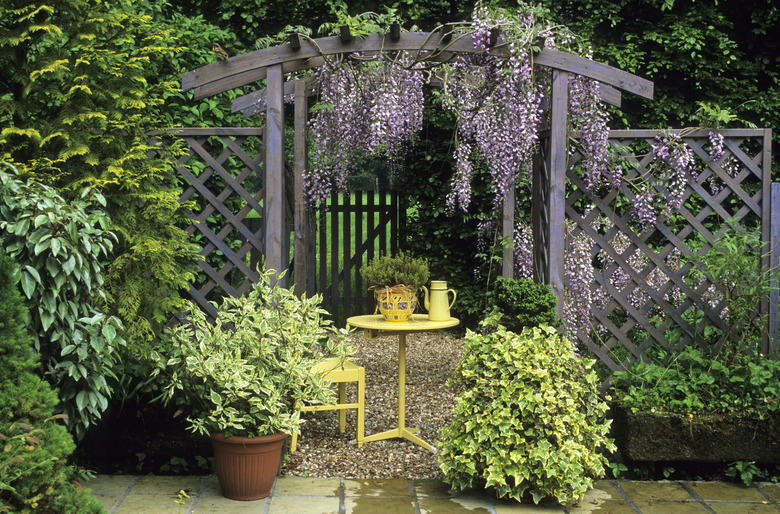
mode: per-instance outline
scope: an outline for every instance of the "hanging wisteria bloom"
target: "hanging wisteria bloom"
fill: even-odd
[[[658,135],[652,143],[652,160],[648,168],[650,173],[645,177],[645,181],[636,197],[634,207],[634,216],[643,232],[655,225],[659,215],[668,220],[672,213],[680,210],[683,204],[689,180],[697,180],[698,176],[697,166],[693,152],[679,135],[674,132],[667,135]],[[659,191],[664,191],[663,196]]]
[[[377,154],[384,150],[392,165],[396,164],[422,129],[423,119],[423,90],[424,76],[420,70],[414,68],[414,64],[408,54],[402,53],[393,60],[384,55],[380,56],[377,69],[373,75],[369,134],[368,149],[371,154]]]
[[[709,145],[707,149],[710,159],[714,162],[720,165],[721,169],[730,177],[735,177],[740,170],[740,162],[732,155],[726,155],[725,138],[720,132],[710,131],[708,135]],[[725,184],[723,180],[715,172],[709,178],[709,187],[711,195],[717,195],[723,188]]]
[[[345,59],[330,66],[324,66],[318,71],[317,80],[319,85],[321,105],[309,121],[313,138],[313,154],[311,164],[304,177],[304,187],[310,204],[324,203],[329,197],[334,189],[341,190],[346,189],[347,175],[362,154],[366,152],[367,137],[370,121],[368,114],[370,105],[369,90],[364,75],[357,70],[351,60]]]
[[[659,218],[668,219],[672,213],[681,210],[689,188],[689,182],[699,180],[699,163],[694,153],[680,134],[674,133],[658,134],[652,143],[652,160],[648,168],[649,172],[635,198],[633,216],[637,221],[641,230],[646,231],[655,225]],[[731,156],[725,158],[725,142],[722,134],[711,131],[708,136],[709,142],[707,152],[710,159],[720,164],[721,168],[730,176],[735,176],[739,169],[739,163]],[[710,188],[712,196],[719,193],[723,183],[716,175],[710,175]]]
[[[632,213],[634,218],[642,231],[645,232],[655,225],[657,217],[653,203],[654,199],[654,195],[649,184],[645,184],[642,190],[635,195],[633,209]]]
[[[321,68],[317,76],[320,93],[320,104],[310,121],[313,143],[312,162],[304,177],[305,190],[309,204],[323,203],[334,190],[346,191],[348,175],[365,156],[384,154],[393,165],[401,158],[423,126],[423,74],[405,52],[392,59],[382,56],[376,61],[365,62],[362,55],[346,58]]]
[[[595,80],[575,74],[570,77],[569,84],[569,110],[573,129],[579,132],[579,140],[583,147],[584,158],[583,163],[585,184],[588,191],[604,186],[616,189],[620,187],[624,170],[620,165],[613,163],[609,151],[609,129],[607,121],[608,116],[601,99],[599,85]]]
[[[497,27],[506,27],[510,22],[503,10],[494,15],[486,7],[475,9],[472,40],[476,49],[486,52],[492,47],[503,46],[508,50],[508,58],[486,53],[458,56],[452,64],[445,69],[443,98],[445,106],[456,115],[458,126],[458,146],[472,144],[479,158],[485,162],[498,203],[521,178],[529,176],[531,160],[535,151],[538,137],[537,132],[543,113],[541,106],[544,88],[534,80],[534,73],[530,46],[495,31]],[[471,151],[456,149],[457,169],[452,186],[456,193],[450,196],[450,206],[456,197],[460,206],[465,209],[470,202],[463,192],[471,191],[462,181],[467,178],[463,170],[474,168],[463,160],[473,158]],[[519,21],[530,32],[533,21],[530,17]]]
[[[459,143],[455,149],[455,175],[453,181],[451,192],[447,195],[446,203],[447,209],[451,215],[457,204],[464,211],[468,209],[471,197],[471,181],[473,173],[473,167],[471,159],[472,148],[469,143]]]

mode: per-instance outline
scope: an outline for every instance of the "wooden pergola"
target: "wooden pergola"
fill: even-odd
[[[370,35],[364,38],[353,38],[348,35],[306,40],[295,39],[293,43],[250,52],[188,72],[182,78],[183,91],[193,90],[197,100],[265,79],[266,87],[233,100],[232,109],[250,116],[259,112],[264,105],[266,119],[264,177],[265,191],[263,220],[265,224],[264,251],[266,266],[271,269],[282,270],[287,268],[289,251],[285,228],[284,119],[283,112],[285,95],[294,95],[294,264],[296,270],[314,269],[312,217],[304,201],[302,177],[307,165],[307,97],[312,91],[312,81],[298,80],[285,82],[285,75],[326,65],[327,56],[357,52],[367,55],[403,51],[416,52],[419,58],[434,62],[451,60],[456,54],[479,53],[468,36],[450,38],[445,32],[392,32],[386,35]],[[564,288],[564,253],[565,181],[567,165],[568,122],[568,83],[570,74],[578,74],[599,81],[603,101],[620,106],[622,90],[650,99],[654,95],[652,82],[610,66],[560,51],[545,48],[533,56],[534,64],[552,68],[551,123],[545,150],[534,167],[533,188],[534,278],[550,285],[559,300],[557,308],[562,309]],[[504,200],[502,232],[509,242],[514,231],[515,201],[513,192]],[[504,247],[502,276],[511,277],[513,272],[513,247]],[[313,283],[297,274],[295,286],[296,293],[313,292]],[[506,50],[498,46],[489,51],[501,56]]]

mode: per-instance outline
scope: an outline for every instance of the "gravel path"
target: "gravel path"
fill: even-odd
[[[422,479],[443,478],[435,454],[406,440],[394,439],[366,443],[358,449],[355,442],[356,421],[355,410],[348,410],[345,434],[338,434],[337,410],[304,414],[305,421],[295,454],[289,455],[282,472],[289,476],[364,478],[399,478]],[[456,390],[445,385],[463,356],[463,340],[457,332],[444,331],[435,333],[408,334],[407,339],[406,393],[406,426],[420,429],[418,434],[424,441],[434,444],[438,437],[438,431],[452,419]],[[366,378],[365,405],[365,434],[369,435],[397,427],[398,355],[398,336],[384,336],[371,340],[364,339],[362,330],[357,330],[351,334],[350,343],[357,351],[350,359],[365,368]],[[354,385],[348,384],[348,397],[354,394]]]

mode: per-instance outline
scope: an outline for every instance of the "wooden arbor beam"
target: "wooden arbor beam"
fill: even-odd
[[[264,185],[265,199],[265,262],[267,269],[273,269],[280,273],[287,269],[289,260],[289,240],[285,230],[284,207],[284,127],[283,104],[283,76],[281,64],[269,67],[268,74],[268,98],[266,104],[265,168]],[[286,288],[289,275],[285,275],[281,280],[281,286]]]
[[[265,79],[269,66],[281,64],[283,73],[306,70],[322,66],[327,56],[352,52],[419,51],[418,60],[447,61],[456,54],[482,52],[474,48],[470,36],[457,37],[446,43],[441,42],[442,34],[421,32],[405,32],[398,41],[374,33],[362,39],[356,38],[345,44],[336,36],[301,41],[301,49],[295,50],[288,44],[249,52],[185,73],[182,78],[183,91],[195,90],[195,99],[200,99]],[[647,80],[611,66],[560,51],[546,48],[534,55],[534,63],[540,65],[589,77],[609,86],[650,99],[653,95],[653,83]],[[508,55],[506,48],[499,46],[489,52],[496,55]]]

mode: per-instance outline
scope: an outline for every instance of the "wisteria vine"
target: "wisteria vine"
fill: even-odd
[[[685,200],[689,182],[699,180],[699,165],[693,152],[679,133],[671,132],[657,135],[651,145],[651,158],[647,176],[643,177],[636,188],[632,215],[641,231],[645,232],[655,226],[659,219],[668,220],[673,213],[681,209]],[[715,131],[710,131],[708,135],[709,145],[706,151],[711,161],[720,165],[731,176],[735,175],[738,165],[732,156],[725,158],[724,140],[723,135]],[[709,180],[709,187],[713,195],[719,192],[722,182],[713,174]]]

